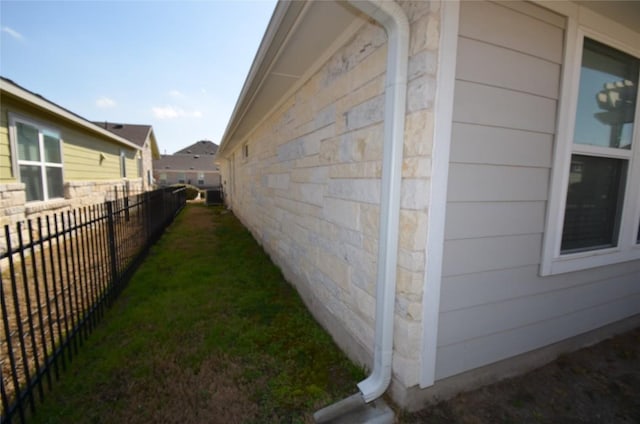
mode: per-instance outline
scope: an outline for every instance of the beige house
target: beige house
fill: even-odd
[[[218,153],[227,204],[252,232],[345,352],[371,369],[371,376],[359,384],[356,396],[369,403],[386,391],[401,405],[413,410],[435,396],[441,397],[538,366],[563,353],[640,324],[640,138],[637,88],[640,65],[640,6],[639,2],[535,1],[431,1],[279,2],[246,81]]]
[[[141,170],[142,148],[129,140],[105,129],[22,87],[7,79],[0,78],[0,225],[11,224],[35,217],[40,213],[63,210],[78,206],[99,203],[113,198],[116,191],[140,192],[144,186]]]
[[[218,145],[208,140],[200,140],[178,151],[171,155],[164,154],[153,160],[155,182],[161,187],[179,184],[189,184],[203,190],[217,188],[221,188],[221,179],[218,165],[215,162],[215,155],[218,148]]]

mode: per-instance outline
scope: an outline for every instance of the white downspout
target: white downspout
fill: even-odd
[[[378,253],[377,264],[374,365],[370,377],[357,384],[366,403],[370,402],[381,396],[387,389],[391,381],[392,369],[393,335],[399,224],[402,163],[407,86],[408,53],[409,39],[409,24],[407,16],[396,2],[372,0],[368,1],[352,0],[348,2],[378,22],[386,29],[388,44],[384,110],[384,129]]]
[[[373,369],[369,377],[358,383],[359,393],[317,412],[314,416],[318,422],[328,422],[342,411],[347,410],[362,401],[369,403],[383,395],[391,382],[392,370],[393,335],[399,224],[402,163],[406,101],[409,34],[409,22],[401,8],[395,1],[371,0],[351,0],[347,2],[385,27],[388,40],[383,129],[384,133],[382,167],[378,257],[377,263],[374,360]]]

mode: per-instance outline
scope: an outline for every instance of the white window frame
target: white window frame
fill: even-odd
[[[42,183],[43,199],[33,200],[26,202],[29,203],[42,202],[57,199],[63,199],[65,195],[58,197],[49,197],[48,188],[48,184],[46,176],[46,168],[51,167],[60,168],[62,171],[62,179],[63,185],[65,180],[64,171],[63,141],[59,130],[45,123],[13,113],[9,113],[9,125],[10,129],[9,133],[10,139],[12,161],[12,171],[15,179],[21,182],[20,165],[38,166],[40,169],[40,176]],[[40,154],[40,161],[35,161],[21,160],[18,156],[18,141],[17,124],[20,123],[37,128],[39,141],[38,146]],[[61,163],[51,162],[46,162],[44,155],[44,141],[43,132],[46,132],[58,139],[58,145],[60,152]]]
[[[197,177],[197,181],[198,185],[204,185],[205,183],[205,173],[203,172],[198,172]]]
[[[584,38],[587,37],[640,59],[640,35],[627,30],[607,19],[597,15],[579,13],[575,16],[569,16],[567,22],[564,62],[554,157],[540,271],[541,276],[565,273],[633,260],[640,259],[640,245],[637,241],[638,229],[640,221],[640,113],[640,95],[637,99],[631,151],[620,149],[619,153],[610,149],[584,145],[574,145],[573,140],[579,88],[579,82]],[[628,160],[628,164],[624,200],[617,245],[613,247],[576,253],[564,254],[560,252],[571,160],[572,154],[590,154],[602,157],[608,157]]]

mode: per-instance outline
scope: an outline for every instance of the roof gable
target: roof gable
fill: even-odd
[[[180,150],[174,153],[177,155],[180,154],[188,154],[201,155],[214,155],[218,149],[218,145],[208,140],[200,140],[195,143]]]
[[[214,162],[214,155],[182,154],[176,154],[174,155],[161,155],[160,159],[154,160],[154,169],[159,172],[166,171],[218,171],[218,167]]]
[[[125,124],[108,122],[93,121],[93,123],[111,132],[129,140],[141,147],[143,147],[148,138],[153,128],[149,125]]]

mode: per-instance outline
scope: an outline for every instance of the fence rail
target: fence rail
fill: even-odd
[[[165,188],[96,205],[59,213],[16,224],[15,228],[4,226],[5,252],[0,255],[0,366],[1,424],[9,424],[16,420],[25,423],[29,413],[35,413],[37,405],[77,354],[80,348],[129,279],[148,249],[160,236],[186,202],[185,189]]]

